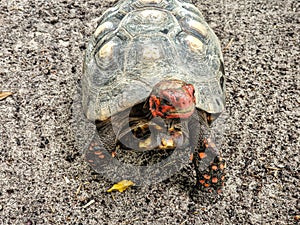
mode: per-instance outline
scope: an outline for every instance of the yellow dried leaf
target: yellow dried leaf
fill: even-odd
[[[117,191],[122,192],[129,188],[131,186],[135,184],[131,181],[127,180],[123,180],[119,182],[120,183],[114,184],[109,190],[108,188],[107,192]]]
[[[0,100],[2,100],[13,94],[13,92],[6,91],[8,92],[0,92]]]

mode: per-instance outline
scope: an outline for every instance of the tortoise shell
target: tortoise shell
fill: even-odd
[[[97,27],[88,44],[84,64],[84,73],[82,81],[83,103],[83,109],[88,119],[93,121],[98,120],[103,121],[120,112],[146,100],[154,86],[162,80],[177,79],[193,85],[195,89],[196,107],[210,114],[217,115],[223,111],[225,104],[224,71],[222,54],[218,38],[205,21],[199,10],[191,4],[176,0],[126,0],[118,2],[113,8],[108,10],[103,14]]]

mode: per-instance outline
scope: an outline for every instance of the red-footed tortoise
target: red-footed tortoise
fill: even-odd
[[[137,153],[146,154],[128,158],[136,160],[150,160],[154,152],[168,152],[169,156],[175,148],[180,151],[186,149],[187,158],[192,162],[196,172],[197,179],[196,186],[203,190],[219,192],[224,184],[224,171],[225,163],[220,156],[213,139],[210,135],[209,126],[221,113],[225,107],[224,72],[223,59],[218,39],[205,21],[202,15],[194,5],[178,0],[126,0],[118,2],[115,6],[104,13],[88,45],[84,65],[84,73],[82,81],[83,107],[86,117],[97,124],[97,132],[92,142],[85,153],[86,159],[95,170],[101,173],[105,170],[105,166],[113,165],[116,160],[121,162],[121,156],[125,151],[129,154]],[[122,163],[117,165],[122,168]]]

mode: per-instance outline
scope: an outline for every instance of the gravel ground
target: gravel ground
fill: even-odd
[[[83,160],[72,127],[72,107],[75,92],[82,73],[82,62],[87,40],[95,28],[97,19],[108,7],[112,6],[112,1],[55,0],[51,1],[33,0],[24,1],[20,0],[4,1],[0,1],[0,34],[1,38],[0,53],[0,90],[14,91],[14,95],[0,102],[0,224],[185,224],[271,224],[282,225],[299,223],[300,210],[299,149],[299,59],[299,39],[300,29],[299,2],[290,0],[203,1],[194,2],[220,38],[223,48],[230,42],[224,54],[227,77],[227,110],[224,114],[223,144],[221,150],[228,163],[228,182],[223,194],[219,196],[200,194],[192,199],[189,192],[192,187],[191,169],[187,168],[164,182],[142,187],[134,187],[123,193],[109,194],[105,192],[111,185],[110,181],[96,175]]]

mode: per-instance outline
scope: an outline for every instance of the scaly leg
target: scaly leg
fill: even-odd
[[[193,162],[196,170],[197,180],[197,185],[200,190],[205,191],[211,192],[215,191],[219,193],[224,185],[225,177],[225,172],[224,170],[226,166],[225,161],[220,157],[215,145],[209,138],[203,140],[202,146],[194,153]],[[206,169],[205,167],[206,164]]]
[[[197,180],[196,187],[203,191],[210,192],[216,191],[216,192],[220,193],[225,181],[225,161],[220,157],[219,152],[209,133],[209,127],[204,113],[198,111],[198,115],[194,115],[191,124],[191,144],[194,149],[192,154],[191,159],[196,171],[196,176]]]
[[[88,148],[85,153],[85,156],[86,160],[96,172],[101,173],[109,168],[111,168],[113,162],[116,161],[113,157],[114,157],[116,146],[116,140],[115,139],[116,137],[110,123],[108,122],[104,122],[99,126],[98,126],[93,138]]]

